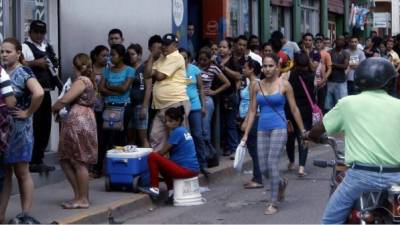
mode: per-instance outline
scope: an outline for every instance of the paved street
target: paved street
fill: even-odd
[[[117,218],[115,219],[129,223],[137,223],[141,224],[148,223],[170,223],[174,224],[191,223],[239,223],[243,224],[254,223],[265,223],[280,224],[301,223],[312,224],[319,223],[320,219],[328,197],[330,169],[317,168],[312,165],[312,159],[316,158],[321,159],[331,159],[333,156],[331,151],[326,147],[320,147],[310,153],[307,170],[308,174],[307,178],[298,178],[296,173],[292,173],[284,172],[285,177],[289,178],[289,183],[286,200],[281,206],[281,210],[278,214],[270,216],[262,215],[269,193],[262,189],[246,190],[242,188],[242,184],[246,181],[250,179],[251,175],[239,175],[212,182],[208,187],[211,191],[204,194],[208,202],[202,206],[182,207],[174,207],[161,205],[157,206],[153,209],[149,209],[147,214],[133,218]],[[286,160],[282,160],[282,169],[286,164]]]

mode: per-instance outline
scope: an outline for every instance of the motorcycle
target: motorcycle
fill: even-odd
[[[368,192],[364,192],[355,203],[347,220],[346,223],[351,224],[380,224],[387,223],[391,224],[396,223],[400,223],[400,185],[396,184],[387,189]],[[343,180],[345,176],[347,168],[348,168],[344,162],[344,149],[339,149],[336,140],[332,137],[324,137],[319,141],[324,144],[328,144],[334,152],[335,159],[329,161],[323,160],[314,160],[312,165],[322,168],[332,168],[330,180],[330,191],[329,196],[331,196],[339,185]]]

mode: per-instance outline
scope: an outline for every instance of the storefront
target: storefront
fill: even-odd
[[[15,37],[23,41],[27,38],[27,34],[29,30],[29,25],[32,20],[42,20],[48,24],[48,39],[55,43],[57,42],[58,33],[57,16],[57,7],[58,1],[52,0],[53,1],[45,0],[0,0],[0,39],[2,40],[7,37]]]

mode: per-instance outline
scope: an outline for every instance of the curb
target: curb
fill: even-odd
[[[88,209],[83,212],[70,216],[54,220],[51,224],[90,224],[103,223],[108,220],[109,216],[117,217],[125,215],[128,213],[134,217],[138,215],[142,215],[150,210],[150,211],[154,209],[154,204],[150,199],[147,194],[133,194],[130,197],[115,201],[111,202],[110,203],[92,207]],[[220,178],[229,175],[236,174],[236,173],[232,166],[233,162],[232,160],[227,160],[223,159],[218,167],[207,169],[210,173],[208,180],[202,175],[199,176],[199,181],[200,185],[208,184],[216,181]],[[248,156],[245,161],[243,166],[244,168],[251,165],[251,160]]]
[[[108,221],[110,214],[114,218],[124,217],[124,215],[129,214],[132,218],[152,211],[156,207],[147,194],[133,194],[129,197],[111,202],[107,204],[104,204],[92,207],[82,212],[80,212],[74,215],[54,220],[52,224],[98,224]],[[202,175],[199,176],[199,183],[204,186],[210,183],[216,182],[221,178],[238,174],[233,168],[233,161],[221,156],[220,161],[220,166],[208,169],[210,173],[208,180]],[[309,158],[318,156],[327,152],[325,151],[319,151],[324,149],[324,145],[317,144],[310,146]],[[251,159],[248,155],[242,168],[247,168],[252,165]]]

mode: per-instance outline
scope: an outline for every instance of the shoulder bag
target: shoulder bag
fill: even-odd
[[[304,81],[303,80],[301,76],[299,76],[299,79],[304,91],[306,95],[311,108],[312,108],[312,124],[313,126],[316,124],[321,122],[323,118],[323,114],[321,110],[318,106],[318,105],[313,102],[308,91]]]
[[[124,120],[125,106],[118,106],[106,105],[105,107],[102,115],[103,119],[103,129],[108,130],[123,131],[124,129]],[[105,71],[108,73],[111,71],[107,70]]]

